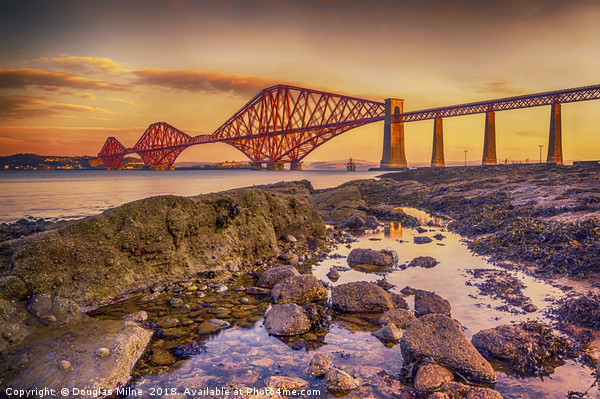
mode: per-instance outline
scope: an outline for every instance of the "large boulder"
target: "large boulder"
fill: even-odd
[[[446,316],[438,313],[425,315],[412,322],[406,330],[400,342],[403,358],[410,362],[418,362],[429,359],[463,376],[472,380],[492,383],[497,381],[497,376],[491,366],[468,340],[457,322]]]
[[[375,284],[370,282],[352,282],[339,285],[332,289],[332,304],[334,308],[342,312],[361,313],[382,313],[397,307],[391,294],[387,292],[382,288]]]
[[[303,302],[309,302],[327,299],[327,289],[315,276],[308,274],[293,276],[282,279],[274,286],[271,292],[271,296],[274,303]]]
[[[22,309],[27,305],[45,325],[65,321],[149,287],[160,281],[187,280],[205,272],[217,272],[226,275],[257,258],[275,257],[280,254],[280,238],[292,235],[300,242],[325,237],[325,225],[312,206],[310,182],[292,182],[260,187],[245,188],[188,198],[169,195],[138,200],[106,211],[99,215],[87,218],[32,236],[0,243],[0,298],[10,298],[17,301],[15,308]],[[33,298],[30,304],[26,304],[23,298]],[[0,349],[6,344],[0,342]]]
[[[311,326],[311,322],[309,318],[302,307],[294,303],[288,303],[286,304],[276,304],[269,310],[265,316],[265,327],[270,334],[280,336],[290,336],[304,333],[310,330]]]
[[[418,318],[426,314],[436,313],[440,313],[445,315],[450,316],[451,312],[451,307],[448,301],[437,294],[436,293],[422,290],[415,290],[415,313]]]
[[[516,370],[523,373],[544,375],[553,372],[553,364],[562,361],[565,356],[573,355],[573,347],[569,341],[556,335],[551,329],[536,321],[528,321],[517,324],[507,325],[501,325],[494,328],[483,330],[475,334],[472,338],[472,344],[485,355],[514,362]]]
[[[357,186],[348,185],[313,193],[313,198],[314,208],[319,214],[325,222],[336,225],[345,220],[353,216],[358,216],[364,221],[366,218],[366,213],[367,205],[362,196]]]
[[[276,283],[285,278],[299,275],[300,274],[294,266],[290,265],[283,265],[269,269],[262,273],[258,280],[257,284],[259,287],[272,288]]]
[[[45,329],[43,334],[33,334],[24,339],[20,344],[4,355],[4,366],[14,368],[14,372],[9,374],[3,385],[25,390],[43,387],[55,387],[77,388],[81,390],[114,390],[118,387],[125,386],[129,380],[131,371],[138,358],[142,355],[153,333],[132,322],[96,319],[91,318],[71,323]],[[6,372],[1,366],[0,373]]]
[[[356,248],[351,251],[348,256],[347,259],[348,264],[352,265],[365,264],[370,265],[374,265],[380,267],[389,267],[393,266],[395,262],[394,258],[390,252],[384,251],[368,249],[362,249]]]
[[[338,228],[340,229],[355,230],[360,230],[364,228],[366,223],[364,219],[361,217],[357,215],[353,215],[338,224]]]

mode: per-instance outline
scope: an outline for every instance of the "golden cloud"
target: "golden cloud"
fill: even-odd
[[[129,87],[124,85],[105,82],[100,80],[81,77],[69,72],[51,71],[29,68],[22,68],[12,69],[0,68],[0,88],[19,88],[24,89],[29,86],[34,86],[43,88],[47,90],[51,88],[62,88],[66,87],[71,88],[93,90],[130,91]]]
[[[254,95],[264,88],[284,82],[262,77],[193,70],[169,70],[153,68],[146,68],[132,71],[137,78],[135,83],[153,86],[157,86],[175,90],[194,92],[205,92],[209,93],[226,92],[242,96]]]
[[[46,57],[42,57],[35,60],[42,62],[49,63],[68,69],[85,73],[94,72],[94,70],[98,70],[112,74],[119,74],[129,72],[124,66],[109,58],[101,57],[77,56],[66,56],[64,57],[54,57],[50,58]]]
[[[54,111],[90,112],[99,112],[107,114],[120,114],[108,109],[77,104],[62,103],[49,101],[34,97],[26,96],[16,96],[0,95],[0,117],[4,117],[8,119],[19,119],[42,116],[58,117],[59,115]]]

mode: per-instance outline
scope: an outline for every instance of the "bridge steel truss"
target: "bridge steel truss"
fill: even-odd
[[[336,136],[349,130],[384,118],[384,103],[284,85],[278,85],[263,90],[251,100],[212,134],[213,140],[228,143],[242,152],[255,163],[264,162],[299,162],[314,149]]]
[[[402,122],[410,122],[430,119],[460,116],[489,112],[517,109],[573,102],[600,99],[600,85],[587,86],[569,89],[518,96],[451,106],[407,112],[400,115],[394,115],[397,121]]]
[[[132,153],[140,154],[145,165],[156,167],[169,167],[173,165],[178,155],[187,147],[198,144],[220,142],[229,144],[241,151],[255,164],[263,162],[281,163],[285,162],[298,163],[318,146],[347,131],[385,118],[385,103],[286,85],[275,85],[261,91],[222,125],[212,135],[201,135],[193,137],[164,122],[158,122],[150,125],[133,148],[127,148],[114,137],[108,138],[98,155],[107,168],[118,168],[124,155]],[[414,111],[391,115],[391,122],[397,124],[431,119],[440,120],[441,118],[549,105],[559,107],[561,103],[600,99],[600,84],[569,89]]]

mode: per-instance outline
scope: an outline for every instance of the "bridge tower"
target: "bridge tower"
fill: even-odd
[[[484,142],[484,147],[482,161],[482,165],[496,165],[497,163],[496,149],[495,128],[495,112],[492,110],[488,110],[486,113],[485,131]]]
[[[431,167],[445,167],[444,153],[443,144],[443,119],[440,117],[436,117],[434,120],[433,143],[432,154]]]
[[[561,104],[555,101],[551,107],[551,116],[549,134],[549,141],[547,159],[547,163],[555,163],[558,165],[563,165],[562,144],[561,117]]]
[[[385,99],[385,106],[383,154],[380,164],[381,169],[394,169],[407,168],[407,163],[405,155],[404,126],[401,116],[403,112],[403,99]]]

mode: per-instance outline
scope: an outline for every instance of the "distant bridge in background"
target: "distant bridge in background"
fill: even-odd
[[[251,161],[253,169],[261,169],[265,162],[268,169],[281,170],[285,163],[290,163],[290,169],[301,169],[301,161],[314,149],[344,132],[367,124],[384,120],[384,137],[381,169],[401,169],[407,167],[404,144],[404,124],[409,122],[434,119],[433,144],[431,167],[445,167],[443,144],[443,118],[482,113],[486,113],[482,165],[496,165],[495,112],[507,110],[551,105],[551,118],[547,162],[562,165],[561,103],[600,99],[600,85],[582,87],[416,111],[403,113],[403,99],[386,99],[384,103],[287,85],[275,85],[261,91],[214,132],[209,135],[191,136],[164,122],[151,124],[132,148],[127,148],[114,137],[108,138],[98,155],[107,169],[118,169],[125,154],[139,153],[145,165],[158,169],[172,168],[177,157],[187,147],[200,144],[220,142],[229,144],[244,153]]]

